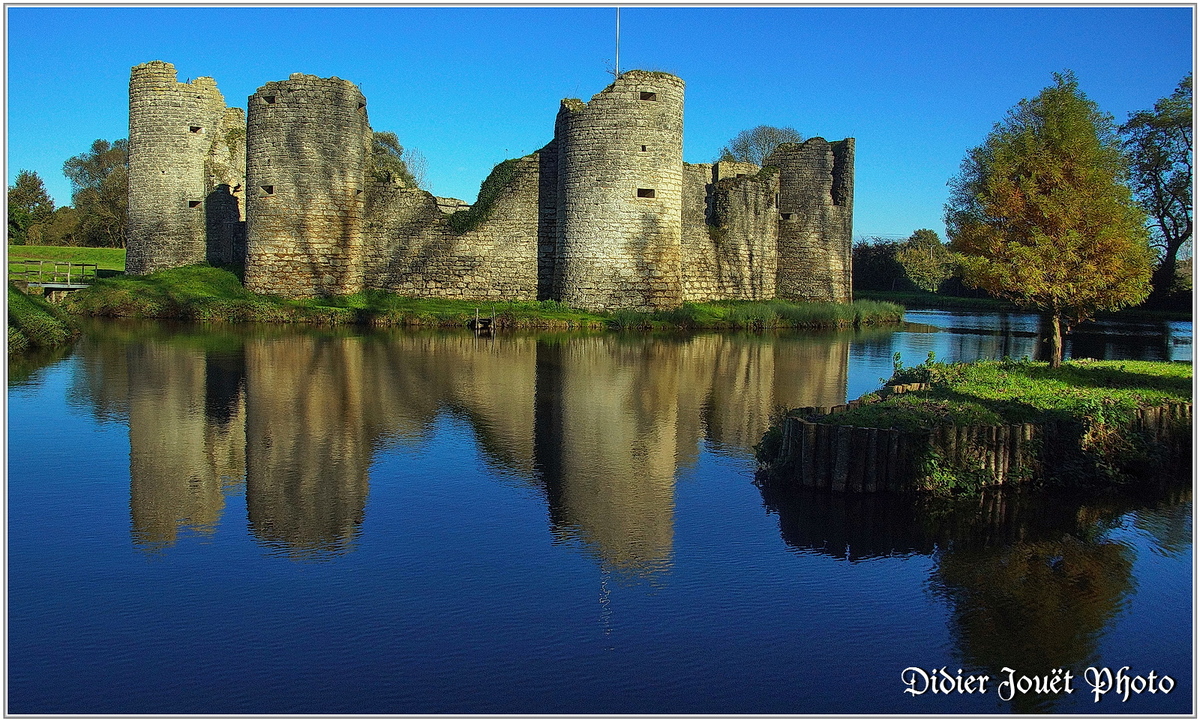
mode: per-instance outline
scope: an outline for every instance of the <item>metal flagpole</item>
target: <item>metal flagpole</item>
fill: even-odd
[[[619,5],[616,9],[616,43],[615,66],[614,78],[618,78],[620,74],[619,67],[620,67],[619,58],[620,32],[620,8]]]

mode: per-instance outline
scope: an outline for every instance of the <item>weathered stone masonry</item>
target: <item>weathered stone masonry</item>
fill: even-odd
[[[129,191],[129,238],[126,267],[128,273],[139,274],[206,261],[230,262],[238,255],[242,220],[239,199],[245,163],[243,111],[226,107],[213,79],[205,77],[179,84],[173,64],[156,61],[133,67],[130,80]]]
[[[250,97],[247,128],[247,229],[246,286],[256,292],[288,296],[347,295],[363,291],[363,228],[366,185],[366,166],[370,151],[371,131],[366,112],[366,100],[353,83],[336,78],[322,79],[312,75],[292,74],[290,80],[268,83]]]
[[[351,81],[298,74],[263,86],[250,99],[245,125],[239,109],[227,109],[211,78],[178,84],[173,66],[157,61],[134,67],[130,85],[130,202],[129,273],[141,273],[198,262],[245,262],[248,289],[288,297],[348,294],[377,288],[411,296],[493,300],[553,299],[585,309],[668,309],[689,302],[723,299],[849,301],[854,139],[828,142],[820,138],[779,147],[763,169],[748,163],[685,164],[682,160],[684,81],[665,73],[629,70],[588,102],[563,100],[551,142],[534,154],[499,164],[484,182],[475,206],[371,177],[371,131],[362,94]]]

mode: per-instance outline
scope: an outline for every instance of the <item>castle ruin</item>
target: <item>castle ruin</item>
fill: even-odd
[[[820,137],[778,147],[762,167],[746,163],[689,164],[682,161],[684,81],[668,73],[628,70],[589,101],[562,100],[551,142],[533,154],[498,164],[483,183],[475,205],[441,197],[371,173],[372,134],[365,97],[350,81],[299,74],[262,86],[248,99],[248,113],[226,106],[211,77],[179,84],[172,64],[156,61],[133,67],[130,83],[130,187],[127,273],[138,274],[199,262],[244,263],[247,289],[292,298],[350,294],[373,288],[407,296],[485,300],[553,300],[588,310],[660,310],[708,300],[850,301],[854,139],[828,142]]]

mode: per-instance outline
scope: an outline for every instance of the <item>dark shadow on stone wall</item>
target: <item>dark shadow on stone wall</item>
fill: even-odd
[[[205,199],[206,259],[212,265],[244,264],[246,251],[245,222],[240,220],[239,199],[232,193],[229,184],[220,184]]]
[[[537,249],[537,301],[548,300],[552,298],[554,284],[555,260],[557,249],[557,204],[558,182],[558,147],[556,141],[552,141],[538,152],[539,178],[537,208],[538,212]]]

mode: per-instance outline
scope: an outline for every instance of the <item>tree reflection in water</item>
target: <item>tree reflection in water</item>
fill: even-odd
[[[838,494],[807,489],[784,489],[769,484],[761,486],[766,507],[779,515],[782,539],[795,548],[822,553],[851,562],[894,555],[917,554],[931,556],[935,564],[927,588],[949,607],[951,638],[963,673],[988,673],[995,684],[1005,666],[1025,675],[1047,675],[1054,669],[1070,669],[1078,677],[1089,666],[1101,664],[1096,656],[1100,639],[1125,606],[1133,587],[1133,553],[1127,545],[1109,538],[1107,532],[1132,511],[1133,526],[1149,531],[1164,553],[1182,553],[1190,541],[1191,491],[1182,480],[1155,490],[1149,507],[1145,493],[1136,498],[1109,493],[1091,497],[995,491],[973,500],[951,500],[882,494]],[[1010,703],[1013,712],[1051,713],[1062,695],[1017,694]],[[1073,687],[1080,694],[1082,680]]]

